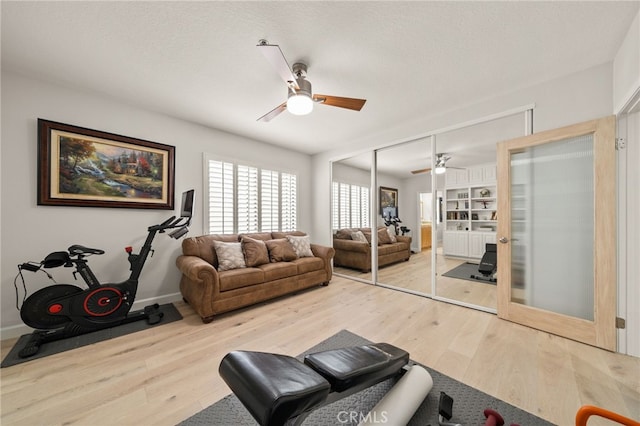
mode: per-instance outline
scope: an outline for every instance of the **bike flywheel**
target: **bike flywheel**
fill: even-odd
[[[35,329],[52,329],[59,328],[72,321],[66,315],[54,315],[62,309],[62,305],[54,303],[56,299],[58,299],[84,291],[76,286],[64,284],[57,284],[38,290],[26,299],[21,308],[20,315],[25,324]]]

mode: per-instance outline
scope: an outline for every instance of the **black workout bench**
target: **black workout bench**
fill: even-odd
[[[303,362],[286,355],[247,351],[232,351],[224,357],[219,368],[220,375],[238,398],[261,426],[300,425],[313,410],[365,389],[396,375],[402,375],[409,361],[409,353],[392,345],[385,343],[372,344],[325,351],[306,355]]]

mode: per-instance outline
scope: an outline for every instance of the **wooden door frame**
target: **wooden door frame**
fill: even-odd
[[[498,182],[498,213],[499,217],[497,239],[504,237],[511,241],[511,176],[510,153],[524,148],[588,134],[594,134],[594,260],[594,314],[594,320],[590,321],[539,309],[511,301],[511,243],[498,244],[498,317],[612,351],[616,351],[616,330],[615,326],[617,281],[616,246],[616,173],[615,134],[616,120],[615,115],[546,131],[499,143],[497,160]]]

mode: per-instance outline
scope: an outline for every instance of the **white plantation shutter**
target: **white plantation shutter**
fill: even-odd
[[[370,227],[370,195],[368,187],[361,187],[360,197],[361,213],[361,227]]]
[[[208,202],[204,204],[208,210],[204,215],[208,220],[208,230],[210,234],[282,231],[297,230],[297,176],[293,174],[269,170],[262,170],[255,167],[214,160],[206,156],[205,161],[207,172],[207,188]]]
[[[367,187],[338,182],[332,182],[332,225],[334,230],[342,228],[347,228],[370,227],[370,213],[369,215],[370,201],[369,188]]]
[[[259,232],[258,192],[258,168],[239,165],[237,167],[237,233]]]
[[[340,228],[350,227],[350,184],[341,183],[339,184],[340,204],[340,213],[339,211],[340,219]]]
[[[296,175],[285,173],[281,173],[281,228],[280,226],[281,231],[293,231],[297,229],[297,179]]]
[[[335,230],[340,229],[340,222],[339,217],[340,205],[339,182],[332,182],[332,229]]]
[[[209,233],[233,233],[234,225],[234,204],[233,181],[233,164],[211,160],[209,163]]]
[[[351,187],[351,222],[350,227],[362,227],[361,222],[361,208],[360,199],[361,187],[353,185]]]
[[[261,170],[261,231],[266,232],[275,231],[279,230],[279,191],[278,172],[267,170]]]

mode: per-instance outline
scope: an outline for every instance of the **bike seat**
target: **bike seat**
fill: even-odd
[[[81,245],[73,245],[68,248],[68,250],[71,255],[90,254],[101,255],[105,253],[104,250],[86,247]]]

